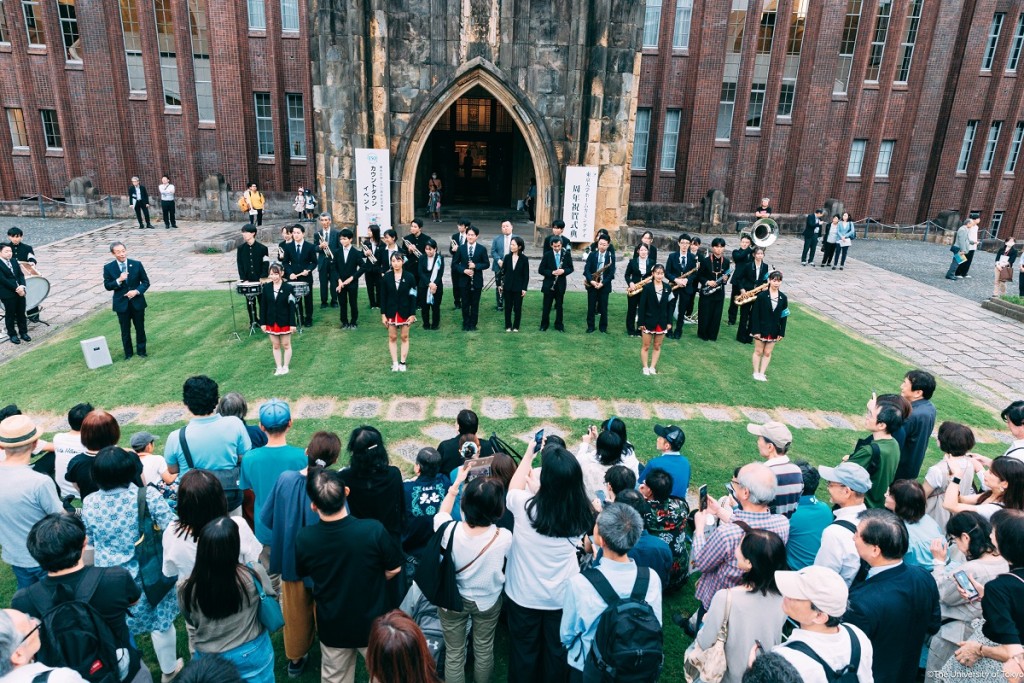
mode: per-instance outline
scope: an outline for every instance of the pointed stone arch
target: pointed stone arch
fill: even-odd
[[[507,78],[497,66],[485,59],[477,56],[462,66],[451,81],[432,90],[422,105],[410,119],[408,134],[402,136],[395,151],[394,177],[400,181],[400,195],[397,212],[399,224],[407,224],[414,217],[416,172],[428,138],[439,120],[459,98],[476,86],[484,88],[505,108],[525,140],[529,152],[537,182],[536,226],[548,226],[555,217],[559,204],[561,173],[553,141],[545,124],[525,94]]]

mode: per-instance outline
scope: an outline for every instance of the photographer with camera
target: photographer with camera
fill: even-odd
[[[477,433],[479,429],[479,420],[477,414],[469,409],[462,409],[457,416],[457,423],[458,435],[440,442],[437,447],[442,459],[440,468],[440,472],[449,473],[461,466],[466,458],[460,451],[463,443],[461,439],[465,436],[471,436],[484,456],[493,455],[493,447],[489,440],[485,440],[482,444],[477,438]],[[451,477],[453,481],[457,473],[452,473]]]

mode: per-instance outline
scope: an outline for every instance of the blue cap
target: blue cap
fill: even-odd
[[[843,485],[857,493],[864,494],[871,490],[873,485],[867,470],[858,464],[849,462],[843,462],[836,467],[819,466],[818,470],[821,477],[829,482],[833,482]]]
[[[267,429],[272,430],[280,429],[286,426],[291,419],[290,409],[287,403],[277,398],[272,398],[261,406],[259,412],[259,420],[261,425]]]

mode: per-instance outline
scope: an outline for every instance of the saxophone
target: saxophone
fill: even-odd
[[[738,295],[734,298],[734,304],[741,306],[750,303],[755,300],[758,294],[768,288],[769,284],[770,283],[766,282],[748,291],[744,294]]]
[[[653,281],[653,275],[646,277],[627,288],[626,292],[628,297],[633,297],[641,293],[644,286]]]
[[[696,273],[699,269],[699,265],[688,271],[684,273],[677,277],[684,278],[688,278]],[[686,286],[684,285],[674,284],[671,291],[675,291]]]

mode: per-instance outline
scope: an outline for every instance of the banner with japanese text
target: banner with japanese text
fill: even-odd
[[[380,226],[382,232],[391,228],[390,167],[390,155],[388,149],[377,149],[357,148],[355,152],[356,172],[357,234],[360,238],[369,236],[369,225],[376,224]]]
[[[593,166],[567,166],[564,198],[563,219],[565,223],[565,234],[571,242],[592,242],[594,238],[597,202],[598,168]]]

